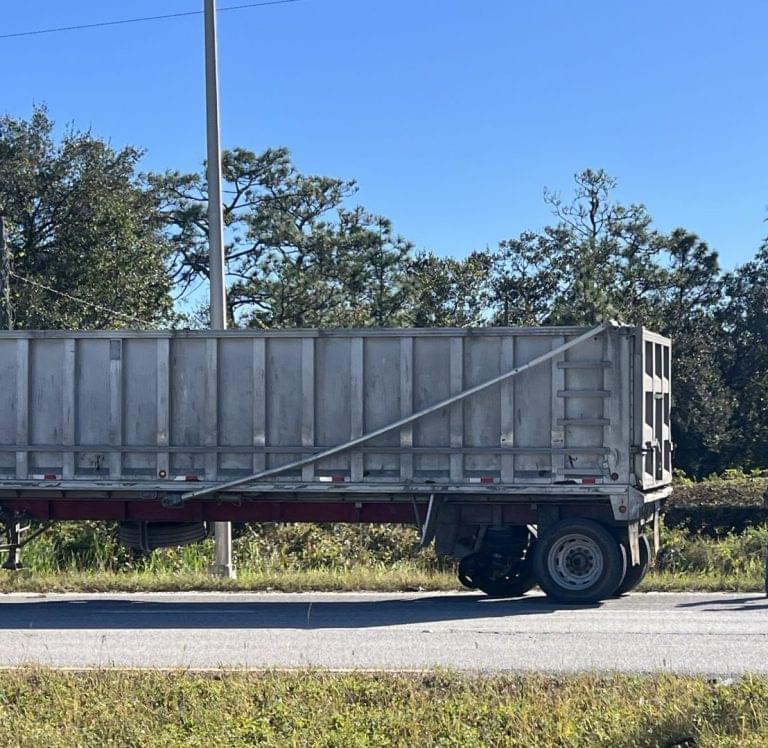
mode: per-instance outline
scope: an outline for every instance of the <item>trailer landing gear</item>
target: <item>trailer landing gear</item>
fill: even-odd
[[[0,553],[5,552],[6,557],[0,568],[13,571],[18,571],[24,567],[21,558],[21,549],[42,534],[49,528],[51,523],[46,523],[29,533],[31,527],[22,523],[26,518],[18,513],[0,509],[0,531],[4,535],[6,542],[0,545]]]

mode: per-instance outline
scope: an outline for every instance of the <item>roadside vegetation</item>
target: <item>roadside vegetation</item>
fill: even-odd
[[[308,671],[250,673],[240,672],[205,673],[107,670],[79,673],[33,669],[0,672],[0,741],[3,745],[92,746],[180,746],[304,746],[634,746],[764,746],[768,740],[768,678],[749,677],[733,682],[670,676],[475,676],[439,671],[420,674],[337,674]]]
[[[213,555],[213,540],[186,547],[159,550],[147,555],[134,554],[117,543],[115,526],[102,522],[59,523],[24,551],[25,571],[0,575],[0,591],[15,591],[269,590],[290,591],[373,590],[450,590],[459,588],[453,562],[436,556],[433,549],[420,550],[415,528],[390,525],[285,525],[263,524],[238,525],[235,529],[234,553],[238,580],[217,579],[207,571]],[[731,472],[696,483],[679,477],[674,498],[668,507],[657,563],[640,588],[646,590],[761,590],[764,584],[764,552],[768,529],[768,520],[762,497],[768,486],[768,478]]]

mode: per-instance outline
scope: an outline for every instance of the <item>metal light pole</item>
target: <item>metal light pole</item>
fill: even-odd
[[[226,298],[223,231],[219,110],[218,90],[216,14],[215,0],[204,0],[205,51],[207,133],[207,164],[210,282],[210,327],[214,330],[226,330]],[[215,556],[214,571],[221,576],[234,578],[235,572],[232,562],[231,527],[230,522],[215,522],[214,526],[215,544]]]
[[[11,276],[10,265],[10,253],[6,241],[5,225],[4,216],[0,213],[0,290],[2,297],[2,304],[5,317],[5,322],[8,330],[13,330],[13,310],[10,292],[10,280]]]
[[[0,212],[0,293],[6,326],[9,331],[14,329],[13,307],[10,290],[11,273],[10,252],[6,239],[5,218]],[[18,523],[12,523],[7,526],[8,537],[10,544],[7,557],[2,565],[3,569],[18,570],[22,566],[20,548],[15,544],[19,542],[19,537],[22,531],[22,526]]]

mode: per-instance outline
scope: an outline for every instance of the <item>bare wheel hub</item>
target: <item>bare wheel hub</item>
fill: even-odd
[[[597,542],[587,535],[579,533],[572,533],[559,538],[551,547],[547,556],[547,564],[550,575],[561,587],[571,590],[582,590],[590,587],[598,581],[603,573],[604,567],[604,559],[603,554]]]

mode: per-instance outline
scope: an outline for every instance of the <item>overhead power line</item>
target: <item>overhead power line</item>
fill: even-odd
[[[155,21],[202,15],[202,10],[133,18],[83,24],[17,32],[5,34],[0,34],[0,39],[23,37],[63,32],[98,28],[121,25]],[[265,0],[261,2],[249,3],[218,8],[216,12],[222,12],[269,6],[292,4],[302,0]]]
[[[117,311],[104,306],[72,295],[27,277],[18,274],[11,270],[8,274],[22,282],[45,290],[83,306],[105,312],[117,318],[147,326],[153,326],[152,322]]]

